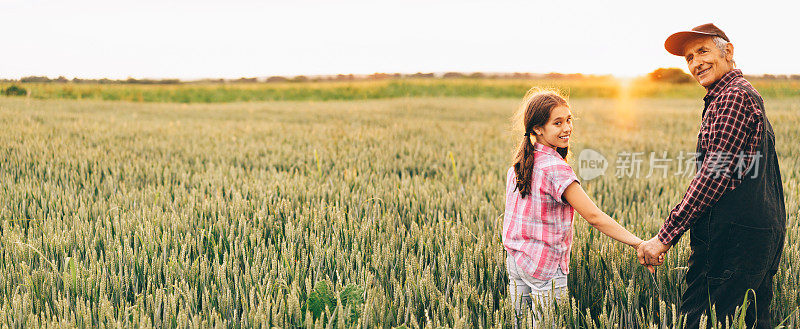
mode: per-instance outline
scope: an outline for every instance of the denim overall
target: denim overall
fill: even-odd
[[[740,88],[757,101],[763,113],[761,144],[758,149],[761,155],[759,159],[751,158],[751,171],[745,174],[740,184],[735,189],[726,191],[715,205],[690,227],[690,244],[692,253],[688,261],[688,270],[685,277],[687,287],[682,296],[681,313],[686,316],[686,328],[698,328],[703,312],[710,318],[710,303],[716,306],[717,321],[725,323],[724,317],[733,316],[736,306],[741,307],[747,291],[751,288],[755,293],[755,300],[750,292],[748,296],[750,300],[746,315],[747,327],[772,328],[769,309],[772,297],[773,277],[777,271],[783,249],[786,227],[786,217],[781,176],[774,146],[775,136],[764,109],[763,101],[759,95],[747,88]],[[698,173],[706,152],[697,140]],[[711,99],[705,99],[707,109]]]

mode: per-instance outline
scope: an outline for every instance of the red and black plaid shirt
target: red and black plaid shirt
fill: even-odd
[[[676,243],[685,231],[689,229],[694,221],[709,210],[726,191],[734,189],[741,181],[742,176],[733,173],[756,165],[759,160],[757,156],[750,157],[741,155],[755,155],[761,138],[763,109],[759,106],[757,101],[751,97],[741,88],[755,90],[738,69],[733,69],[708,88],[705,98],[706,105],[698,138],[698,142],[705,154],[701,167],[692,180],[688,189],[681,202],[670,213],[659,232],[658,237],[661,242],[668,245]]]

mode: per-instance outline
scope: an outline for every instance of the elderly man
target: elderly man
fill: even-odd
[[[682,297],[681,312],[686,318],[687,328],[698,328],[702,314],[710,315],[710,304],[715,305],[718,320],[724,322],[724,317],[733,316],[736,306],[741,306],[745,298],[751,299],[746,314],[747,327],[771,328],[769,310],[772,297],[773,277],[777,270],[784,243],[786,217],[781,177],[774,145],[775,138],[760,95],[735,66],[733,59],[734,47],[724,32],[712,24],[705,24],[688,31],[676,32],[665,41],[665,48],[672,54],[685,57],[691,75],[707,90],[697,145],[697,172],[681,202],[670,213],[656,237],[646,242],[639,250],[639,260],[641,264],[660,265],[657,258],[675,244],[686,230],[691,230],[690,239],[691,252],[685,277],[687,288]],[[745,294],[750,288],[755,292],[755,298]]]

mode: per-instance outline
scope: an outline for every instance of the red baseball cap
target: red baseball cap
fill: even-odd
[[[722,30],[717,27],[712,23],[708,23],[696,27],[689,31],[683,31],[672,34],[666,40],[664,45],[666,50],[670,53],[677,56],[684,56],[684,47],[686,43],[699,37],[712,36],[720,37],[730,43],[729,39]]]

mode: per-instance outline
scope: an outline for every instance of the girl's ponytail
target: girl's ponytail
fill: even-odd
[[[533,128],[543,126],[548,122],[552,109],[561,106],[569,106],[565,99],[553,91],[543,91],[536,88],[533,88],[527,92],[522,104],[517,112],[516,119],[524,130],[524,136],[518,146],[513,159],[513,166],[516,176],[516,188],[523,198],[532,193],[531,189],[534,166],[535,153],[533,144],[536,140]],[[564,158],[568,152],[568,148],[558,148],[557,151]]]
[[[516,175],[516,185],[522,198],[526,197],[530,193],[532,176],[534,165],[534,149],[533,142],[530,138],[530,134],[526,132],[517,149],[517,155],[514,164],[514,168]]]

